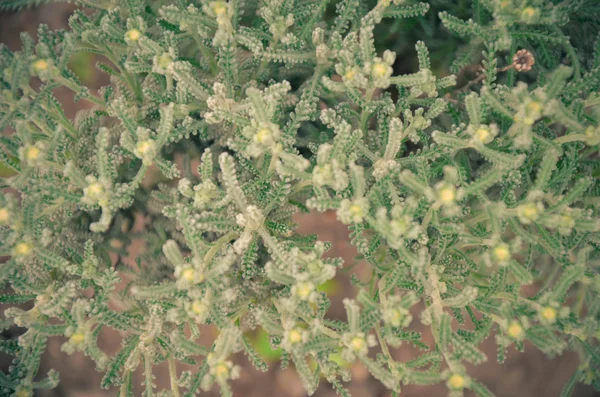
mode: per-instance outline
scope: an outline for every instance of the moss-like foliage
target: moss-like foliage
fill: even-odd
[[[0,47],[0,151],[2,170],[0,205],[0,255],[10,258],[0,266],[0,280],[13,292],[0,297],[2,304],[30,303],[31,309],[6,308],[1,327],[16,325],[27,328],[17,341],[1,341],[0,348],[16,357],[9,374],[0,374],[0,394],[24,397],[58,383],[55,371],[39,381],[38,366],[48,338],[65,335],[64,352],[84,351],[105,374],[101,387],[120,386],[120,397],[133,396],[132,372],[143,369],[143,396],[192,396],[214,387],[231,396],[230,381],[240,374],[232,356],[242,350],[259,370],[268,368],[247,335],[261,328],[285,362],[292,361],[309,395],[323,379],[344,397],[350,374],[342,362],[358,361],[397,396],[402,384],[446,384],[450,396],[460,397],[467,388],[483,397],[493,393],[467,373],[467,365],[503,359],[511,345],[521,350],[527,340],[552,358],[569,350],[577,352],[581,363],[561,394],[568,397],[578,381],[600,388],[600,261],[600,161],[600,73],[599,8],[597,0],[490,0],[417,2],[397,0],[239,0],[223,1],[77,0],[89,10],[74,12],[67,31],[52,31],[41,25],[37,43],[24,33],[19,53]],[[310,210],[335,211],[372,275],[366,281],[353,276],[355,294],[345,297],[346,322],[328,317],[329,297],[318,287],[335,278],[344,261],[324,255],[332,245],[298,233],[292,215]],[[69,66],[74,55],[83,52],[98,54],[98,70],[110,75],[110,84],[96,92],[83,85]],[[97,346],[98,334],[107,326],[124,334],[121,350],[110,358]],[[67,117],[53,93],[58,86],[73,91],[76,100],[88,103],[74,118]],[[166,360],[171,374],[171,390],[155,391],[152,370]],[[394,360],[390,351],[410,342],[424,350],[408,363]],[[195,341],[205,324],[220,330],[212,345],[202,346]],[[122,262],[135,238],[146,242],[133,267]],[[486,357],[478,345],[491,334],[499,347],[497,357]],[[433,347],[423,342],[413,323],[422,322],[436,339]],[[38,3],[34,0],[2,1],[1,8],[17,8]],[[192,363],[194,370],[178,373],[176,362]],[[133,229],[134,221],[144,221],[144,228]]]

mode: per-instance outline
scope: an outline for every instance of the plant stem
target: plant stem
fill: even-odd
[[[130,371],[126,371],[123,377],[125,379],[124,380],[120,388],[119,395],[119,397],[127,397],[128,395],[128,387],[130,383],[131,373]]]
[[[172,393],[173,397],[180,397],[179,386],[178,388],[177,380],[177,376],[175,363],[174,359],[172,355],[169,355],[168,360],[168,364],[170,380],[171,388]]]
[[[63,76],[58,76],[55,81],[63,85],[72,91],[76,93],[81,92],[81,87],[66,78],[62,77]],[[81,99],[86,100],[96,105],[100,106],[105,107],[106,105],[102,99],[90,93],[86,96]]]
[[[554,139],[553,142],[558,144],[562,144],[579,141],[584,141],[586,137],[584,134],[576,134],[578,133],[574,134],[564,135]]]
[[[224,244],[228,242],[235,237],[239,233],[232,231],[224,235],[215,241],[212,246],[206,254],[203,259],[205,264],[209,264],[220,249]]]

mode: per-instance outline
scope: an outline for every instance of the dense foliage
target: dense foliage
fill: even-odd
[[[27,328],[17,341],[0,340],[0,349],[16,357],[8,374],[0,374],[1,395],[31,396],[34,389],[56,386],[58,374],[36,375],[48,337],[65,336],[64,352],[84,351],[105,374],[101,387],[120,385],[119,397],[133,396],[132,373],[140,366],[144,374],[143,396],[192,396],[214,387],[231,396],[230,381],[240,374],[233,355],[242,350],[259,370],[268,368],[247,338],[258,327],[269,334],[271,346],[283,349],[282,366],[291,361],[310,395],[323,377],[342,396],[350,374],[336,354],[347,362],[360,361],[381,383],[398,395],[402,384],[446,384],[451,396],[462,396],[466,388],[483,397],[493,393],[467,373],[466,365],[504,359],[511,345],[521,351],[527,340],[552,358],[568,350],[577,351],[581,363],[561,394],[568,397],[578,381],[600,388],[600,194],[600,95],[600,4],[595,0],[482,0],[420,3],[400,0],[238,0],[224,1],[76,0],[84,9],[71,15],[69,31],[52,31],[41,25],[37,42],[23,33],[21,52],[0,46],[0,158],[4,165],[0,203],[0,254],[9,258],[0,266],[0,276],[8,292],[0,300],[8,305],[0,326]],[[372,274],[369,280],[352,279],[357,294],[345,298],[346,321],[328,317],[329,299],[318,287],[336,276],[344,261],[324,256],[332,244],[295,232],[294,213],[334,210]],[[78,51],[99,54],[98,70],[110,75],[110,84],[96,93],[83,86],[68,64]],[[61,85],[91,105],[68,119],[53,92]],[[96,345],[100,331],[109,326],[124,335],[121,350],[110,358]],[[171,390],[155,391],[152,367],[167,360],[171,377]],[[405,363],[393,360],[391,350],[410,343],[423,349],[419,356]],[[134,237],[146,241],[133,269],[122,262]],[[220,330],[213,345],[203,346],[195,342],[204,324]],[[411,326],[417,321],[429,326],[436,346],[428,346]],[[496,339],[498,357],[487,358],[478,345],[491,334]],[[30,0],[8,0],[0,7],[17,8],[38,2]],[[177,362],[195,365],[194,370],[178,373]],[[136,219],[146,224],[142,232],[131,232]]]

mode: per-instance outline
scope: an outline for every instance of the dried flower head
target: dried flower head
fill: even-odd
[[[512,64],[518,72],[525,72],[530,71],[535,63],[535,58],[531,52],[525,49],[521,49],[515,53],[512,59]]]

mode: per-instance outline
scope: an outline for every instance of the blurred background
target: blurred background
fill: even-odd
[[[548,359],[531,345],[526,343],[526,352],[522,354],[511,348],[505,364],[501,365],[495,361],[496,351],[494,340],[491,336],[482,345],[490,361],[480,366],[468,368],[469,374],[482,382],[499,397],[558,397],[564,385],[576,368],[578,357],[568,354],[553,360]],[[317,234],[322,241],[332,241],[333,247],[327,255],[344,258],[346,265],[335,280],[326,285],[327,291],[332,298],[331,318],[344,318],[344,311],[341,303],[342,297],[356,294],[349,281],[352,272],[362,279],[368,279],[368,270],[360,263],[355,263],[356,250],[350,244],[346,227],[338,222],[333,213],[319,214],[299,214],[296,219],[300,226],[299,232],[303,234]],[[282,371],[278,364],[279,353],[271,349],[266,335],[260,332],[252,335],[255,348],[270,364],[270,370],[265,373],[255,370],[241,354],[235,359],[242,368],[241,378],[233,383],[234,397],[300,397],[306,394],[292,367]],[[94,364],[81,353],[67,355],[59,350],[66,338],[56,337],[50,339],[40,371],[44,375],[51,367],[60,372],[61,385],[54,390],[37,392],[36,397],[93,397],[116,396],[117,390],[100,390],[101,373],[96,372]],[[393,43],[393,49],[399,53],[394,73],[414,72],[414,57],[402,56],[402,52],[413,51],[416,40],[421,39],[429,46],[435,70],[442,75],[448,75],[449,61],[447,55],[457,49],[451,42],[445,41],[446,47],[437,46],[428,39],[433,33],[421,19],[401,19],[402,24],[395,24],[385,31],[384,40]],[[14,51],[21,47],[19,33],[25,31],[35,38],[39,24],[45,23],[52,29],[65,29],[74,6],[61,3],[40,6],[17,12],[0,12],[0,42]],[[82,82],[93,91],[109,83],[108,76],[96,71],[94,54],[78,53],[72,59],[71,66]],[[354,397],[387,397],[391,394],[360,365],[350,367],[353,378],[348,388]],[[424,397],[447,396],[446,388],[442,385],[430,387],[407,386],[402,389],[402,397]],[[113,354],[120,348],[121,334],[106,329],[100,334],[99,347],[108,354]],[[84,101],[75,104],[69,91],[58,89],[55,93],[70,118],[88,103]],[[419,354],[418,347],[406,344],[392,352],[398,361],[407,361]],[[158,390],[168,387],[169,381],[167,367],[155,367],[155,373]],[[331,397],[337,395],[323,382],[314,396]],[[591,388],[579,385],[574,392],[577,397],[596,396]],[[2,338],[16,338],[25,330],[14,328],[0,334]],[[130,249],[128,259],[131,264],[142,244],[138,240]],[[0,353],[0,370],[7,371],[11,358]],[[411,329],[422,332],[427,329],[420,324],[416,310]],[[213,340],[212,330],[208,329],[202,334],[203,344],[209,345]],[[141,395],[141,374],[137,373],[136,395]],[[425,331],[423,342],[433,347],[433,338]],[[201,395],[218,396],[218,391],[214,390]],[[434,18],[438,13],[430,11],[425,18]]]

